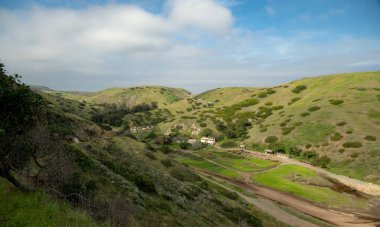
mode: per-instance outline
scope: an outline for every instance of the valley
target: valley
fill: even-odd
[[[40,86],[32,87],[33,93],[44,100],[43,119],[36,138],[28,134],[24,141],[33,141],[41,151],[14,176],[24,185],[36,190],[22,201],[46,195],[44,206],[62,206],[70,216],[77,211],[80,218],[76,220],[70,219],[71,225],[122,225],[143,226],[151,224],[197,226],[221,225],[240,226],[375,226],[380,225],[380,180],[379,171],[380,123],[377,116],[380,111],[380,72],[367,72],[306,78],[269,88],[220,88],[195,95],[182,89],[153,86],[108,89],[97,92],[82,92],[56,91]],[[0,213],[0,223],[18,223],[17,200],[13,195],[18,190],[5,181],[1,181],[2,201],[9,195],[8,202],[17,208],[10,213]],[[28,225],[49,223],[43,219],[36,222],[29,216],[22,219]],[[37,211],[25,204],[26,215],[35,215]],[[55,222],[59,222],[60,216],[55,212]]]

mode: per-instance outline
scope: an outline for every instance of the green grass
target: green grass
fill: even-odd
[[[295,165],[284,165],[271,171],[266,172],[257,174],[251,178],[256,182],[274,189],[286,192],[306,199],[315,202],[327,205],[333,206],[354,207],[358,207],[362,208],[366,206],[365,200],[360,199],[352,198],[348,196],[343,193],[339,193],[334,191],[329,188],[325,187],[310,185],[293,181],[289,178],[293,175],[297,175],[297,177],[305,180],[312,179],[316,179],[320,178],[315,171],[313,171],[307,168]]]
[[[49,196],[41,192],[25,193],[19,191],[10,186],[6,181],[0,178],[0,226],[98,226],[91,219],[89,216],[82,212],[77,210],[62,202],[56,202]]]
[[[238,176],[240,175],[235,172],[222,167],[210,162],[206,161],[207,160],[197,159],[185,158],[182,158],[178,159],[178,161],[184,164],[186,164],[192,167],[207,171],[223,176],[231,178],[235,178],[240,177]]]
[[[273,167],[277,165],[277,163],[272,161],[255,158],[247,158],[241,155],[231,154],[232,153],[222,152],[209,151],[207,152],[199,152],[199,154],[216,162],[222,165],[244,172],[253,172],[267,169]]]

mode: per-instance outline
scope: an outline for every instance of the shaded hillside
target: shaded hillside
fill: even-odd
[[[238,195],[199,177],[191,169],[171,158],[168,154],[177,152],[160,146],[156,148],[127,137],[103,130],[97,125],[86,119],[86,108],[92,108],[84,104],[82,112],[76,113],[83,103],[45,94],[41,96],[32,92],[15,77],[1,74],[1,88],[8,89],[6,93],[0,93],[0,101],[8,105],[3,109],[0,130],[1,156],[0,202],[1,206],[0,225],[44,225],[59,226],[63,225],[140,226],[223,226],[284,226],[273,218],[261,212],[241,199]],[[20,94],[24,97],[29,97],[38,100],[38,102],[16,99]],[[10,121],[15,114],[21,115],[14,121]],[[33,107],[30,112],[23,111],[29,106]],[[19,106],[20,101],[25,102],[25,106]],[[18,126],[17,130],[13,130],[12,126]],[[66,112],[65,107],[73,109]],[[28,121],[23,120],[27,117]]]

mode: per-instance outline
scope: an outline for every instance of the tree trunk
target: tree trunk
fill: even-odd
[[[21,191],[28,192],[31,190],[27,188],[27,187],[23,185],[16,179],[12,176],[10,172],[10,168],[9,166],[6,162],[2,161],[0,163],[0,176],[6,179],[17,188],[21,190]]]

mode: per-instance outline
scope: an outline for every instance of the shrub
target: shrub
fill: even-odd
[[[305,117],[311,114],[307,112],[303,112],[305,113],[301,113],[300,116]]]
[[[279,106],[273,106],[272,109],[273,110],[275,111],[278,110],[285,108],[281,105],[277,105]]]
[[[339,105],[343,103],[344,101],[339,99],[337,100],[331,99],[333,100],[329,100],[330,104],[335,105]]]
[[[169,147],[165,145],[161,147],[161,151],[166,154],[173,152],[171,151],[173,150]]]
[[[266,143],[274,143],[278,141],[278,138],[275,136],[268,136],[265,140]]]
[[[298,94],[302,91],[306,89],[308,87],[305,85],[299,85],[295,87],[292,91],[294,93]]]
[[[310,159],[315,159],[313,158],[317,157],[317,153],[314,151],[304,151],[306,152],[302,152],[301,155],[303,158]]]
[[[207,124],[203,122],[201,124],[200,122],[200,127],[204,128],[205,126],[206,128]]]
[[[295,127],[293,126],[291,127],[283,127],[282,130],[282,134],[285,135],[289,134],[289,133],[295,129]]]
[[[179,147],[180,145],[180,148],[185,150],[189,148],[190,146],[191,148],[191,144],[186,142],[180,142]]]
[[[297,122],[293,123],[294,126],[298,126],[302,125],[302,122]]]
[[[376,137],[374,136],[368,135],[363,138],[366,139],[368,141],[376,141]]]
[[[212,136],[213,135],[213,131],[211,129],[207,128],[203,129],[200,133],[200,136],[207,136],[205,137]]]
[[[308,111],[313,112],[318,110],[322,108],[318,106],[313,106],[314,107],[310,107],[308,110]]]
[[[281,122],[283,123],[280,123],[281,128],[282,127],[286,126],[287,123],[285,122]]]
[[[266,102],[265,104],[266,106],[270,106],[273,105],[273,102]]]
[[[343,126],[347,124],[347,122],[341,121],[343,122],[339,122],[335,125],[339,126]]]
[[[351,154],[350,157],[353,158],[357,158],[359,155],[359,153],[357,152],[355,152]]]
[[[141,176],[137,176],[134,180],[135,185],[142,191],[148,193],[156,193],[156,191],[155,184],[147,177],[143,175],[139,175]]]
[[[149,152],[145,153],[146,156],[152,160],[156,160],[157,158],[153,153]]]
[[[236,200],[238,198],[238,194],[235,192],[230,191],[225,189],[220,189],[222,190],[219,190],[221,194],[222,194],[228,198],[233,199],[231,200]]]
[[[321,166],[323,168],[327,168],[327,165],[330,163],[331,159],[325,155],[322,156],[316,159],[311,163],[314,165]]]
[[[233,141],[228,141],[221,144],[222,149],[223,148],[230,148],[237,147],[237,143]]]
[[[309,148],[313,145],[310,144],[308,144],[304,147],[308,149]]]
[[[345,151],[345,149],[343,148],[341,148],[337,151],[340,153],[344,153]]]
[[[362,144],[359,142],[345,142],[344,144],[343,142],[343,147],[346,148],[357,148],[362,147]]]
[[[298,101],[302,99],[300,97],[296,97],[292,99],[291,102],[293,102],[293,103]]]
[[[260,132],[266,132],[267,130],[267,128],[264,128],[260,129]]]
[[[346,134],[352,134],[354,132],[352,130],[348,130],[347,132],[346,130]]]
[[[263,98],[267,97],[267,93],[265,92],[260,92],[258,95],[258,97]]]
[[[163,159],[162,161],[161,159],[161,164],[166,167],[170,167],[174,165],[173,164],[171,160],[169,159]]]
[[[330,139],[333,141],[338,141],[342,138],[344,137],[339,133],[338,132],[336,133],[332,136],[331,137]]]

